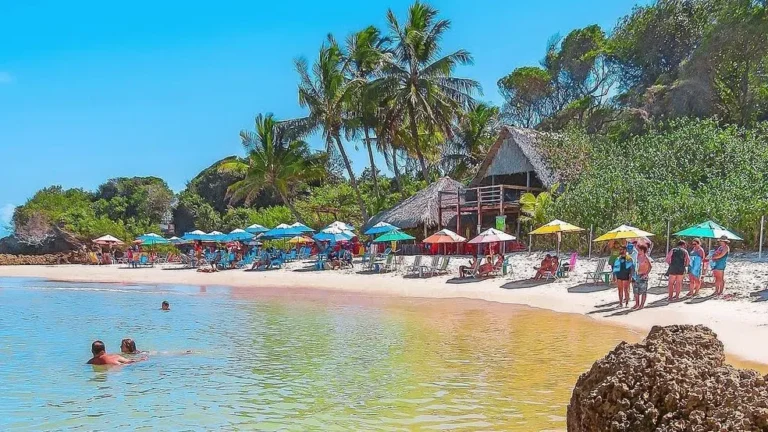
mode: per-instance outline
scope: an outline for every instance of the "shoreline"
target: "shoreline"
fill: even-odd
[[[724,344],[727,353],[745,361],[768,365],[768,344],[758,343],[768,339],[768,302],[710,300],[700,297],[696,303],[682,301],[672,304],[660,303],[658,299],[667,297],[649,294],[645,310],[636,312],[616,308],[617,297],[615,288],[606,289],[598,285],[596,290],[583,283],[584,277],[576,271],[567,279],[532,287],[519,275],[459,283],[449,283],[452,276],[440,276],[422,279],[405,277],[399,273],[373,274],[360,274],[356,271],[305,271],[306,263],[296,262],[283,269],[255,272],[232,270],[210,273],[200,273],[190,269],[179,269],[171,266],[134,269],[115,266],[52,265],[44,266],[0,266],[0,277],[24,277],[41,278],[57,281],[133,284],[177,284],[203,286],[227,286],[252,289],[267,288],[294,288],[342,293],[432,299],[468,299],[520,305],[563,313],[576,313],[607,323],[646,333],[653,325],[692,324],[704,324],[712,328]],[[582,270],[592,267],[588,263],[582,265]],[[704,288],[703,293],[708,294],[709,290]]]

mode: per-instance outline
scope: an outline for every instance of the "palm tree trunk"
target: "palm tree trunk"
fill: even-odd
[[[395,180],[397,187],[402,199],[405,199],[405,194],[402,183],[401,184],[400,173],[399,168],[397,162],[397,149],[392,145],[392,163],[393,171],[395,178]]]
[[[368,216],[364,201],[362,199],[352,167],[343,145],[342,144],[339,136],[337,135],[334,137],[346,168],[348,172],[350,179],[350,183],[355,193],[364,223],[368,221]]]
[[[375,195],[377,199],[380,197],[377,175],[373,152],[370,140],[369,128],[364,126],[364,131],[366,144],[369,155],[370,164],[372,177],[374,188]]]
[[[412,107],[409,107],[410,127],[414,146],[417,153],[418,159],[420,163],[422,173],[424,180],[428,183],[430,182],[429,177],[427,166],[422,152],[420,146],[419,138],[418,133],[418,126],[416,122],[415,115]]]
[[[278,193],[280,197],[283,202],[289,209],[294,217],[299,223],[306,224],[304,220],[298,212],[294,205],[282,191],[278,191]]]

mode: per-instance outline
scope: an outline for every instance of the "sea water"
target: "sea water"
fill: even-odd
[[[341,295],[312,290],[146,285],[139,286],[56,282],[33,279],[0,279],[0,430],[266,430],[309,431],[503,430],[512,431],[564,430],[567,404],[577,377],[622,340],[638,340],[640,335],[619,327],[603,325],[585,317],[477,301],[410,299]],[[104,340],[109,352],[118,352],[121,338],[132,337],[140,349],[150,351],[149,360],[106,371],[86,365],[92,340]],[[159,310],[163,299],[171,303],[170,313]]]

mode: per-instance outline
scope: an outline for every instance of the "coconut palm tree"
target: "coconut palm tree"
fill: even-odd
[[[303,128],[306,133],[321,129],[326,146],[329,150],[335,145],[345,165],[351,185],[355,193],[363,220],[368,221],[368,215],[351,164],[341,140],[341,132],[348,133],[355,128],[349,114],[352,97],[359,89],[365,85],[365,81],[360,79],[348,79],[343,75],[344,57],[338,44],[330,34],[327,42],[321,46],[318,57],[313,65],[311,75],[305,58],[295,59],[295,66],[300,78],[298,93],[300,106],[308,108],[310,112],[306,118],[293,121],[293,126]]]
[[[364,136],[365,145],[368,152],[375,195],[380,197],[371,134],[378,120],[376,117],[380,98],[373,87],[369,85],[382,66],[384,57],[387,53],[390,40],[381,36],[381,31],[372,25],[358,32],[352,34],[346,39],[345,71],[351,79],[357,79],[363,81],[367,84],[357,87],[352,99],[352,105],[354,112],[354,116]]]
[[[499,108],[485,103],[479,103],[462,115],[458,122],[454,125],[452,137],[445,144],[442,149],[441,164],[446,175],[458,180],[465,179],[471,175],[484,159],[493,143],[497,137],[500,124],[499,119]]]
[[[219,166],[219,171],[244,174],[245,178],[229,186],[227,194],[232,201],[244,200],[246,205],[256,198],[262,190],[269,188],[275,192],[299,222],[305,223],[290,199],[298,186],[307,182],[320,179],[325,175],[326,153],[311,152],[309,146],[306,142],[292,138],[290,131],[274,118],[273,114],[269,113],[265,115],[259,114],[255,121],[255,132],[247,131],[240,131],[241,141],[247,153],[245,159],[236,158],[224,161]]]
[[[386,117],[388,122],[398,122],[408,125],[424,179],[429,181],[427,164],[419,134],[419,126],[423,125],[429,132],[442,131],[446,137],[451,135],[451,127],[459,112],[474,105],[473,93],[481,91],[479,83],[473,80],[453,76],[454,69],[459,65],[472,64],[472,58],[469,52],[462,49],[441,57],[440,41],[450,26],[450,21],[437,19],[438,10],[417,1],[410,7],[406,23],[400,24],[392,11],[388,11],[387,18],[393,42],[393,56],[387,57],[382,69],[383,77],[374,84],[387,96],[389,111]]]

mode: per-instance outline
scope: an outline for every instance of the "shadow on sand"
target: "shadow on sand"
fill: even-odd
[[[472,277],[460,278],[457,277],[449,279],[445,282],[448,284],[469,284],[481,282],[487,279],[480,279]]]
[[[753,302],[761,302],[768,301],[768,289],[762,289],[764,290],[757,291],[750,293],[750,297],[751,297]]]
[[[511,281],[506,283],[501,286],[501,288],[506,289],[521,289],[532,288],[549,284],[554,282],[554,279],[547,280],[543,280],[521,279],[523,280]]]
[[[581,294],[598,292],[610,290],[612,288],[610,285],[602,283],[598,284],[595,284],[588,282],[570,287],[566,290],[570,293],[581,293]]]

